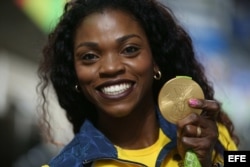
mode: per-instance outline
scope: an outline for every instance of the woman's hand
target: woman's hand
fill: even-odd
[[[190,107],[202,109],[203,111],[201,115],[196,114],[194,113],[189,115],[177,123],[178,130],[177,133],[178,138],[177,145],[179,153],[183,159],[187,150],[192,150],[195,152],[200,162],[203,167],[212,167],[212,152],[218,138],[218,130],[216,125],[216,121],[215,121],[220,110],[220,105],[218,102],[209,100],[191,99],[190,98],[189,103]]]

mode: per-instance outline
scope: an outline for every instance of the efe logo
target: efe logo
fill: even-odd
[[[224,154],[224,167],[250,167],[250,151],[225,151]]]

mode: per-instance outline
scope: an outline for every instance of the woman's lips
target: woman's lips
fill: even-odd
[[[130,88],[131,88],[132,84],[130,83],[119,83],[121,84],[112,85],[104,87],[101,89],[102,93],[109,95],[117,95],[123,93]]]
[[[124,81],[122,82],[116,83],[110,84],[112,83],[107,84],[104,86],[99,87],[99,91],[101,96],[105,98],[121,98],[127,96],[133,89],[133,84],[134,86],[133,82]]]

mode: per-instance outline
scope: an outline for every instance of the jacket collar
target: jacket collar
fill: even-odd
[[[79,167],[85,164],[91,163],[97,159],[104,158],[117,158],[117,152],[114,146],[100,131],[96,129],[90,121],[86,119],[83,124],[78,134],[76,134],[72,141],[61,151],[62,152],[49,163],[50,167],[59,167],[57,166],[64,167],[70,166],[73,167]]]
[[[79,132],[74,138],[62,151],[56,158],[52,160],[50,165],[51,167],[56,166],[68,166],[65,164],[76,167],[85,164],[89,163],[101,158],[112,158],[116,159],[118,157],[116,148],[114,146],[99,130],[95,128],[93,124],[88,120],[86,119],[83,124]],[[158,107],[156,107],[157,115],[160,126],[166,136],[168,136],[172,141],[164,147],[160,153],[159,158],[159,163],[166,156],[169,151],[176,147],[176,125],[172,124],[165,120],[159,111]]]

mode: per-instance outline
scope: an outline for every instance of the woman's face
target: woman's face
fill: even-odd
[[[74,60],[76,72],[81,89],[86,97],[96,106],[98,111],[113,117],[123,117],[139,109],[148,107],[147,105],[152,104],[153,99],[152,90],[152,85],[154,72],[157,67],[154,64],[149,44],[146,36],[140,25],[129,15],[124,12],[117,10],[106,10],[101,13],[94,13],[86,17],[81,23],[76,32],[74,43]]]

